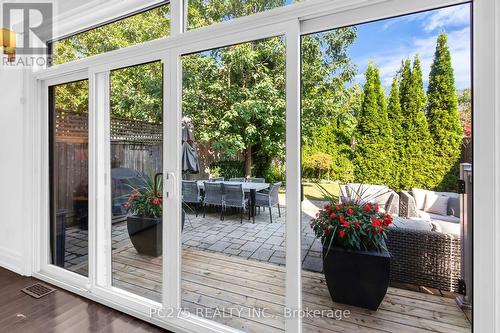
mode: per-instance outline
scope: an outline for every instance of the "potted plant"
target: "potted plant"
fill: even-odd
[[[128,201],[125,205],[129,212],[127,219],[127,229],[131,241],[138,253],[156,257],[162,255],[162,213],[163,199],[161,195],[161,191],[156,191],[151,187],[147,187],[142,191],[136,190],[128,197]]]
[[[348,198],[343,198],[341,203],[336,203],[331,199],[310,223],[316,236],[323,243],[323,268],[327,285],[333,301],[374,310],[378,308],[386,293],[389,284],[390,266],[390,255],[385,244],[387,229],[392,222],[392,216],[379,211],[378,205]]]
[[[161,181],[157,181],[161,173],[154,175],[154,180],[145,178],[143,186],[136,188],[132,188],[133,192],[128,197],[127,201],[124,205],[128,212],[127,219],[127,228],[130,240],[139,254],[147,255],[157,257],[162,254],[162,218],[163,202]],[[183,207],[181,219],[182,229],[184,228],[185,212]]]

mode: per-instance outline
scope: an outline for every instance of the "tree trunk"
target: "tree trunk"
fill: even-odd
[[[245,150],[245,177],[249,177],[251,176],[252,160],[252,146],[248,146]]]

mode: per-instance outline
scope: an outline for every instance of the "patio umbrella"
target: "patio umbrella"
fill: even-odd
[[[195,174],[199,173],[199,165],[195,142],[194,141],[194,129],[190,118],[184,117],[182,120],[182,171],[183,175],[188,174]]]

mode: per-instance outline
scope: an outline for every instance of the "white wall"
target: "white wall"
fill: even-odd
[[[23,74],[22,70],[0,69],[0,76],[0,266],[21,273],[25,273],[25,263],[23,259],[25,252],[25,243],[31,241],[31,235],[23,235],[24,227],[24,218],[25,207],[31,207],[31,202],[23,202],[25,197],[23,191],[23,132]]]
[[[38,217],[33,214],[35,206],[33,201],[35,197],[30,190],[36,186],[33,176],[33,152],[31,132],[34,130],[31,117],[27,112],[33,112],[30,102],[30,92],[28,84],[30,75],[27,70],[15,69],[0,69],[0,266],[25,275],[32,275],[33,227]],[[97,24],[161,1],[162,0],[110,0],[106,1],[100,0],[85,1],[81,0],[55,0],[54,37],[65,35],[89,26]]]

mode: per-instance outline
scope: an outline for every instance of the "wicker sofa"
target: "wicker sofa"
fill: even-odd
[[[414,188],[410,191],[401,191],[400,196],[400,216],[411,218],[418,218],[430,221],[438,232],[452,234],[456,236],[460,236],[460,202],[458,193],[446,192],[437,192]],[[429,196],[445,198],[447,204],[443,206],[440,213],[425,210]]]
[[[409,228],[390,228],[387,241],[387,246],[391,255],[391,281],[406,283],[439,289],[444,291],[459,292],[459,282],[461,271],[461,245],[460,238],[455,235],[433,231],[417,230]]]
[[[395,281],[429,287],[452,292],[459,292],[459,281],[461,277],[461,252],[460,229],[460,219],[452,215],[429,214],[422,209],[421,197],[417,201],[413,194],[416,189],[410,191],[400,191],[400,199],[399,220],[407,222],[407,226],[390,228],[387,245],[392,257],[391,264],[391,279]],[[458,198],[457,193],[436,192],[421,190],[429,193]],[[427,227],[423,228],[415,228],[422,225]]]
[[[399,195],[386,186],[380,185],[349,183],[351,184],[341,185],[341,195],[360,200],[378,203],[382,210],[394,216],[394,222],[389,230],[387,242],[388,249],[391,254],[391,281],[429,287],[452,292],[459,292],[459,282],[461,271],[461,244],[459,235],[439,231],[435,224],[429,219],[420,218],[412,193],[403,191]]]

